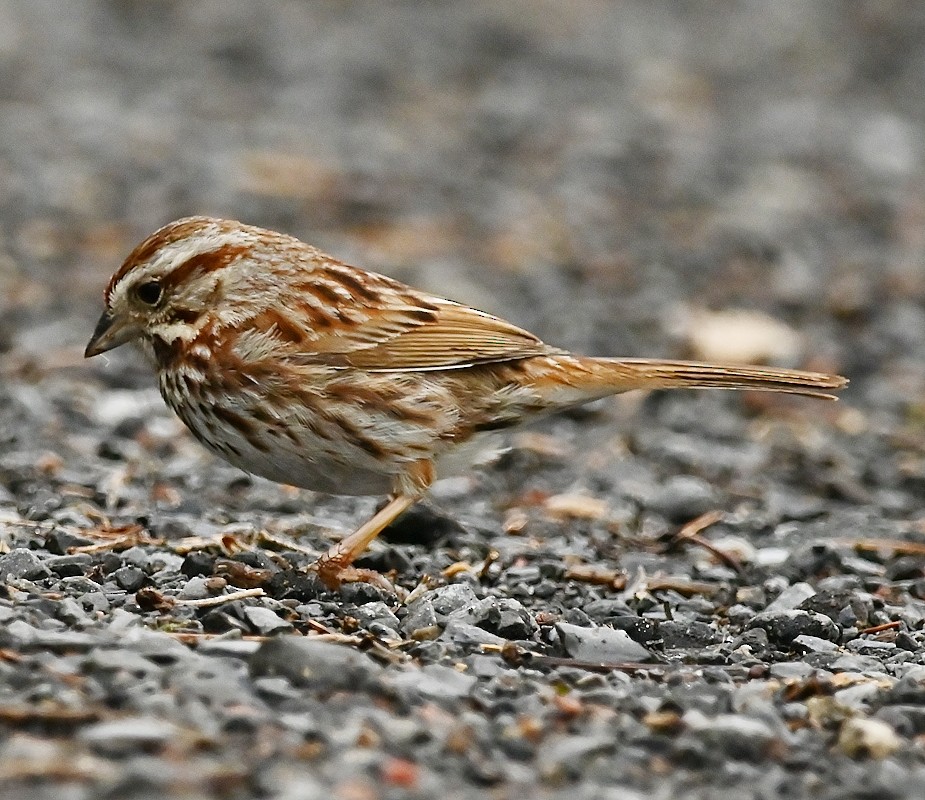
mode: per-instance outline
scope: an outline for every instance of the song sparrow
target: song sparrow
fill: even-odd
[[[200,442],[237,467],[282,483],[335,494],[391,494],[390,503],[319,559],[317,569],[328,585],[352,576],[350,565],[380,531],[422,496],[454,451],[483,432],[520,425],[541,415],[631,389],[702,388],[753,389],[827,397],[848,382],[840,376],[795,370],[663,360],[582,357],[545,344],[534,335],[490,314],[411,288],[391,278],[349,266],[292,237],[229,220],[193,216],[170,223],[139,244],[113,276],[105,292],[105,309],[85,351],[88,358],[137,338],[156,366],[162,396]]]

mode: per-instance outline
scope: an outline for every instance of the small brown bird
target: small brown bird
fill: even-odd
[[[721,365],[669,360],[584,357],[547,345],[532,334],[490,314],[412,288],[386,276],[349,266],[290,236],[228,220],[192,216],[166,225],[137,246],[110,280],[104,294],[105,308],[84,354],[90,358],[137,338],[157,369],[161,394],[198,440],[233,465],[268,479],[325,493],[362,495],[391,494],[391,502],[317,561],[318,572],[329,586],[357,576],[350,564],[388,524],[419,499],[438,475],[445,474],[455,453],[480,434],[522,424],[549,413],[633,389],[702,388],[753,389],[829,398],[848,381],[837,375],[755,366]]]

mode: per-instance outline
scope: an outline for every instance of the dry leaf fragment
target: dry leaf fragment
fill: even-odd
[[[604,518],[608,513],[609,509],[606,502],[600,499],[577,493],[564,493],[548,497],[544,503],[545,510],[554,517],[562,519],[581,519],[596,520]]]

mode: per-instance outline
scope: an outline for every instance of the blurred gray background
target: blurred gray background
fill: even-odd
[[[684,355],[678,319],[692,309],[759,308],[806,336],[797,361],[851,372],[856,398],[885,375],[898,382],[893,404],[925,390],[920,354],[925,337],[925,170],[925,46],[925,5],[899,2],[632,2],[516,0],[498,2],[295,2],[131,0],[2,0],[0,9],[0,351],[16,365],[76,365],[100,305],[102,286],[135,242],[178,215],[207,212],[283,229],[346,258],[509,317],[555,343],[605,354]]]
[[[261,797],[354,800],[376,797],[739,798],[910,798],[922,796],[923,537],[925,473],[925,2],[504,0],[452,2],[189,0],[0,0],[0,656],[0,783],[29,798]],[[275,572],[267,595],[236,611],[155,604],[139,587],[173,595],[218,574],[215,556],[260,530],[295,536],[314,552],[371,515],[377,498],[324,498],[253,480],[207,456],[157,398],[154,375],[128,347],[89,362],[82,358],[109,276],[139,240],[167,221],[192,213],[222,215],[291,232],[341,257],[510,318],[553,343],[600,355],[721,357],[748,344],[747,358],[842,372],[852,379],[842,403],[718,392],[629,395],[601,412],[550,419],[545,434],[528,433],[480,478],[448,481],[430,497],[453,525],[427,511],[408,524],[412,536],[371,550],[375,569],[398,569],[404,586],[472,564],[458,582],[519,608],[520,628],[485,628],[559,656],[549,628],[558,618],[605,626],[628,611],[635,634],[648,643],[651,619],[674,626],[678,672],[612,674],[506,664],[467,632],[401,643],[409,662],[383,669],[384,682],[402,680],[410,702],[345,689],[340,663],[263,683],[236,636],[284,631],[277,609],[301,632],[358,630],[364,586],[296,606]],[[781,644],[747,627],[786,592],[785,619],[808,592],[843,626],[812,610]],[[716,508],[726,517],[703,536],[754,563],[744,579],[675,536]],[[211,566],[173,551],[191,536]],[[278,563],[258,547],[241,554],[241,565]],[[816,674],[819,663],[856,675],[839,683]],[[561,573],[577,559],[606,577]],[[859,729],[882,740],[866,759]],[[845,662],[825,640],[846,634]],[[815,645],[790,648],[796,629]],[[661,592],[646,577],[668,576]]]

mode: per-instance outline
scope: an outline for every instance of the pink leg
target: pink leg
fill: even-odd
[[[368,521],[355,531],[333,546],[316,561],[315,566],[322,581],[331,588],[335,588],[345,581],[368,579],[374,576],[383,579],[379,575],[368,570],[357,570],[350,565],[389,524],[418,500],[420,495],[401,494],[394,497]]]

